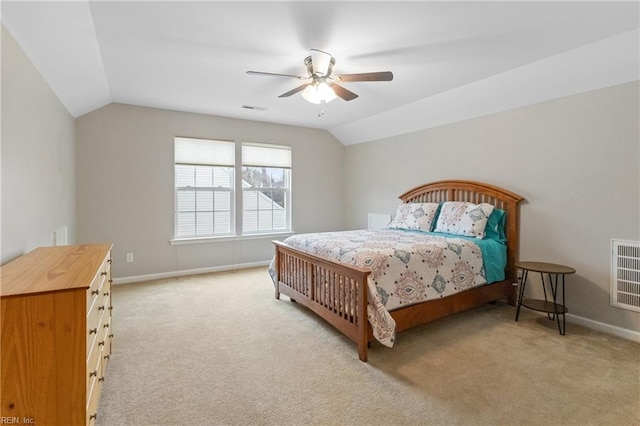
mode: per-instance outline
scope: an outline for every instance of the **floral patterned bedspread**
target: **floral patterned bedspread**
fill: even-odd
[[[463,238],[447,237],[420,232],[392,229],[377,229],[295,235],[287,238],[284,242],[290,246],[304,251],[370,270],[368,285],[368,319],[372,326],[374,337],[384,345],[392,347],[395,339],[395,323],[389,311],[427,300],[444,297],[466,289],[486,283],[481,250],[474,242]]]

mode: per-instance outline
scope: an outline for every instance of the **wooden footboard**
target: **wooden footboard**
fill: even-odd
[[[309,255],[275,240],[276,256],[275,266],[276,272],[275,295],[277,299],[282,293],[308,308],[326,320],[350,339],[357,344],[359,357],[363,361],[367,361],[368,330],[369,326],[367,316],[367,279],[370,271]]]

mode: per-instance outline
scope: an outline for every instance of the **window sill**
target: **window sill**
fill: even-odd
[[[201,244],[234,241],[240,241],[260,239],[284,238],[294,234],[293,232],[289,231],[285,232],[264,233],[258,234],[236,235],[213,237],[205,237],[183,238],[174,238],[169,240],[170,244],[173,245]]]

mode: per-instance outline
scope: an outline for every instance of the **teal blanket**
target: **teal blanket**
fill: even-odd
[[[505,269],[507,262],[507,248],[505,244],[497,240],[485,238],[486,239],[480,239],[472,237],[468,237],[443,233],[429,232],[428,234],[446,237],[454,237],[468,240],[476,244],[481,250],[487,283],[491,283],[501,281],[505,279]]]

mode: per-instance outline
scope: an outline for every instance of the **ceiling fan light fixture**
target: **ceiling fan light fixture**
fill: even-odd
[[[319,104],[323,102],[327,103],[331,101],[337,97],[333,89],[325,82],[321,82],[317,83],[311,84],[304,89],[302,93],[302,97],[309,102],[315,104]]]

